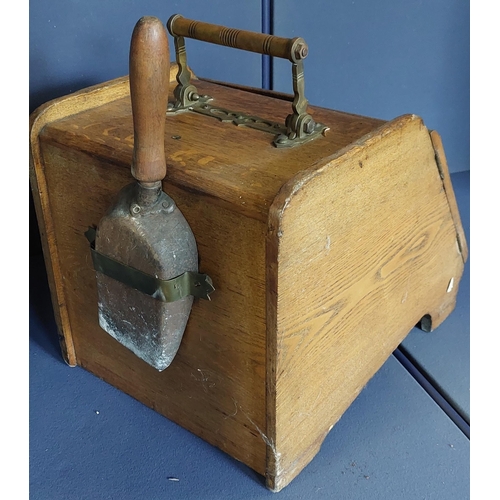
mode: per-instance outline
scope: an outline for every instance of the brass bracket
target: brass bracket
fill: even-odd
[[[95,270],[124,284],[142,292],[154,298],[163,302],[173,302],[181,299],[189,295],[199,298],[210,300],[209,294],[215,290],[211,279],[208,275],[189,271],[169,280],[163,280],[126,265],[100,253],[95,250],[95,241],[96,229],[92,226],[84,233],[90,244],[91,253],[94,267]]]
[[[209,104],[213,99],[211,96],[199,94],[196,88],[191,82],[191,73],[188,67],[185,43],[184,37],[173,34],[178,70],[176,78],[178,84],[174,90],[175,102],[168,104],[167,114],[173,114],[185,111],[192,111],[219,119],[224,122],[231,122],[239,126],[245,126],[266,132],[276,134],[273,143],[277,148],[288,148],[303,144],[325,134],[330,128],[320,123],[316,123],[311,115],[307,113],[308,102],[305,96],[304,72],[302,59],[307,55],[307,48],[301,47],[304,52],[301,58],[297,58],[292,64],[292,79],[294,96],[292,104],[292,113],[286,116],[285,125],[241,112],[232,111]]]

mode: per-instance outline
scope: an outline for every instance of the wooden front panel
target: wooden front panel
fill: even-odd
[[[405,116],[392,122],[316,170],[297,177],[284,188],[275,202],[271,214],[267,256],[278,265],[269,271],[270,286],[268,311],[276,310],[275,322],[269,313],[268,392],[269,486],[276,491],[289,483],[316,454],[325,436],[369,380],[411,329],[428,313],[436,327],[453,309],[459,282],[463,269],[463,257],[457,244],[457,232],[436,163],[429,132],[417,117]]]
[[[216,288],[211,301],[196,300],[179,351],[170,367],[159,373],[122,346],[98,326],[96,282],[89,249],[84,233],[89,226],[97,224],[119,190],[131,181],[130,172],[98,157],[42,141],[42,149],[54,231],[62,279],[60,285],[65,299],[78,364],[263,474],[265,470],[266,449],[261,433],[265,426],[265,224],[215,205],[210,198],[192,194],[165,182],[164,189],[176,202],[191,226],[197,240],[200,259],[200,271],[210,275]]]

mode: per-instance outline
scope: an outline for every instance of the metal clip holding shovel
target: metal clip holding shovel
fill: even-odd
[[[214,290],[210,277],[198,273],[198,256],[195,238],[188,223],[172,199],[162,191],[162,180],[166,174],[164,140],[170,69],[168,40],[165,28],[160,20],[154,17],[143,17],[137,23],[133,31],[130,49],[130,90],[134,129],[134,150],[131,171],[136,181],[121,190],[114,204],[100,221],[94,235],[92,230],[86,234],[92,245],[92,254],[97,280],[99,324],[106,332],[149,364],[160,371],[168,367],[177,353],[190,313],[194,296],[209,299],[208,294]],[[92,243],[95,235],[95,248]]]

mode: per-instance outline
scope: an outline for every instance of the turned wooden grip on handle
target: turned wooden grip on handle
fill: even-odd
[[[142,17],[135,26],[131,40],[129,64],[130,90],[134,131],[134,148],[133,159],[131,168],[133,177],[142,183],[161,181],[166,176],[166,166],[164,146],[165,124],[168,96],[170,68],[168,38],[165,28],[160,20],[154,17]]]
[[[167,24],[168,29],[171,35],[175,37],[185,37],[220,45],[227,46],[280,58],[288,59],[293,62],[303,59],[307,56],[308,50],[307,45],[303,39],[299,37],[291,39],[249,31],[234,29],[212,24],[188,19],[176,14],[171,17]]]

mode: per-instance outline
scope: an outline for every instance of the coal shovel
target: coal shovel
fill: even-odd
[[[87,236],[95,241],[92,254],[97,280],[99,325],[110,335],[150,365],[161,371],[169,366],[177,352],[190,314],[194,297],[207,298],[214,289],[209,276],[198,273],[198,256],[195,238],[188,223],[175,203],[162,189],[162,180],[166,175],[166,162],[164,146],[167,103],[170,71],[168,40],[165,28],[159,19],[152,17],[142,17],[137,23],[133,31],[130,49],[130,87],[134,132],[134,147],[131,171],[136,181],[121,189],[115,202],[100,221],[94,235]]]

